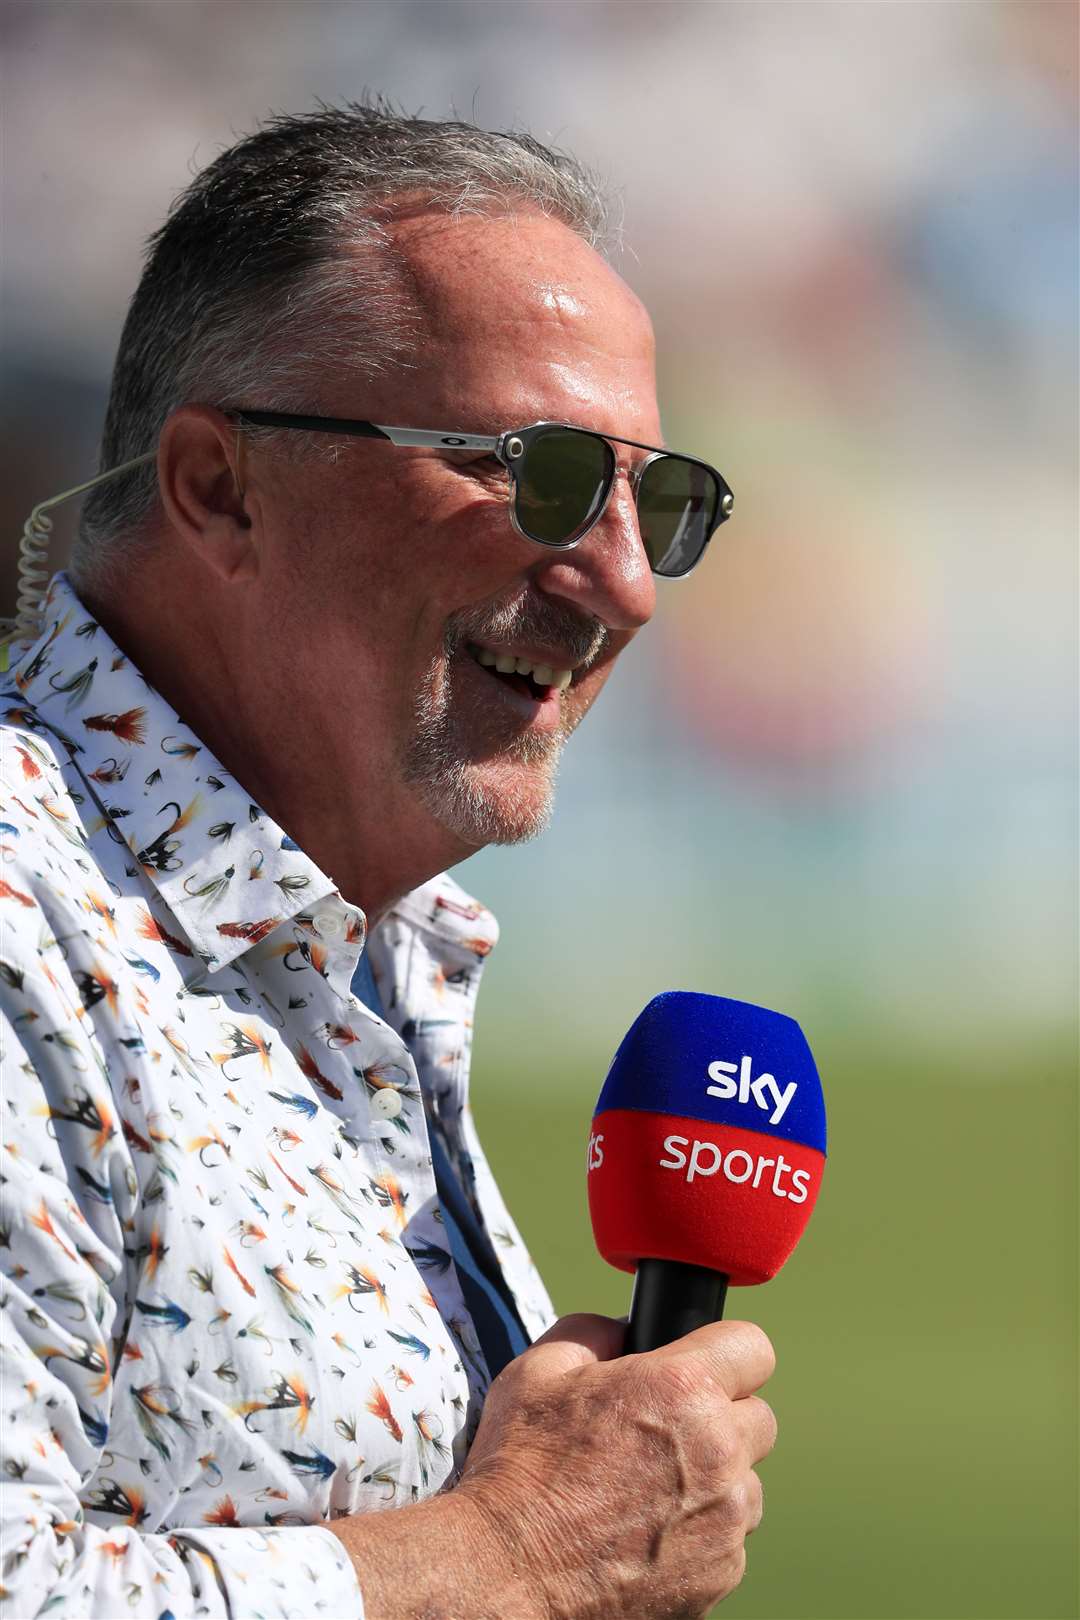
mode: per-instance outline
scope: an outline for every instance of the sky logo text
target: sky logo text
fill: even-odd
[[[710,1063],[707,1074],[713,1083],[706,1088],[707,1095],[727,1099],[736,1098],[742,1105],[752,1100],[759,1108],[769,1112],[769,1122],[774,1125],[780,1122],[797,1090],[797,1082],[791,1082],[782,1089],[771,1073],[761,1073],[755,1079],[752,1075],[752,1057],[744,1055],[739,1065],[718,1060]]]

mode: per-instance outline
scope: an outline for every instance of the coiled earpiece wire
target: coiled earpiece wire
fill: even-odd
[[[12,648],[19,642],[31,643],[42,630],[43,603],[51,573],[48,563],[48,552],[53,523],[46,513],[53,508],[90,490],[100,484],[137,468],[156,458],[156,449],[117,465],[68,490],[37,504],[26,520],[20,540],[18,563],[16,614],[15,619],[0,616],[0,674],[10,668]],[[236,466],[234,473],[238,496],[243,500],[245,438],[239,426],[236,433]]]
[[[26,520],[20,542],[18,562],[18,589],[15,618],[0,618],[0,672],[6,671],[10,665],[12,648],[17,642],[32,642],[40,634],[44,598],[51,573],[48,563],[49,540],[54,526],[48,511],[102,483],[154,460],[158,452],[154,450],[125,462],[74,487],[37,504]]]

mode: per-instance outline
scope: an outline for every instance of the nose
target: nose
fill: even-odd
[[[620,468],[603,513],[575,549],[565,552],[550,551],[533,569],[534,584],[549,596],[560,598],[602,622],[609,630],[633,634],[652,618],[656,599],[655,582],[641,537],[636,507],[625,470]]]

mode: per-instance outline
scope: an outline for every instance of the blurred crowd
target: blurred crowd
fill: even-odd
[[[592,162],[624,197],[622,271],[655,315],[668,442],[716,461],[736,492],[736,515],[695,577],[663,589],[659,615],[568,755],[554,829],[529,851],[484,853],[466,877],[532,944],[498,972],[540,1011],[558,1005],[564,973],[594,987],[582,1019],[617,1032],[654,990],[682,984],[788,1008],[806,1021],[864,1019],[958,1045],[1068,1021],[1075,979],[1076,755],[1077,9],[1060,4],[623,3],[304,3],[62,4],[8,0],[4,7],[3,221],[4,611],[11,611],[17,536],[31,503],[91,473],[116,341],[147,237],[188,175],[266,114],[381,90],[409,109],[528,129]],[[595,926],[566,938],[566,893],[573,891]],[[57,565],[71,518],[58,523]]]

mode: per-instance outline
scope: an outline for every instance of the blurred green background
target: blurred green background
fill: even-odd
[[[726,1616],[1041,1619],[1076,1614],[1077,356],[1077,7],[1060,2],[549,0],[186,0],[182,3],[7,0],[0,10],[3,52],[2,506],[10,610],[16,538],[31,504],[92,471],[112,360],[145,240],[188,175],[263,116],[378,90],[438,118],[455,109],[495,129],[521,125],[588,160],[622,192],[625,246],[614,262],[654,313],[667,439],[718,464],[736,492],[736,514],[693,579],[662,588],[658,613],[568,751],[554,826],[533,846],[484,852],[458,874],[497,911],[505,931],[482,990],[476,1048],[475,1111],[496,1171],[561,1310],[625,1311],[630,1283],[594,1256],[584,1194],[587,1123],[614,1047],[648,998],[667,987],[711,991],[777,1008],[799,1019],[818,1058],[830,1114],[830,1168],[807,1238],[776,1282],[731,1299],[775,1338],[781,1443],[764,1469],[769,1510]]]
[[[1027,1049],[1024,1098],[1018,1096],[1015,1052],[976,1052],[981,1070],[976,1087],[968,1065],[916,1047],[900,1052],[870,1028],[812,1037],[830,1109],[830,1158],[820,1198],[804,1240],[784,1271],[766,1288],[730,1290],[727,1314],[759,1321],[777,1347],[778,1371],[765,1393],[780,1420],[779,1446],[763,1469],[766,1517],[750,1544],[747,1576],[715,1615],[812,1620],[882,1617],[981,1619],[1076,1616],[1076,1370],[1071,1348],[1076,1319],[1075,1091],[1066,1078],[1074,1057],[1070,1043],[1048,1039]],[[516,1055],[481,1044],[476,1106],[481,1131],[559,1310],[625,1314],[633,1281],[603,1264],[593,1249],[585,1196],[584,1145],[602,1063],[553,1074],[531,1056],[534,1040]],[[502,1064],[513,1064],[513,1093]]]

